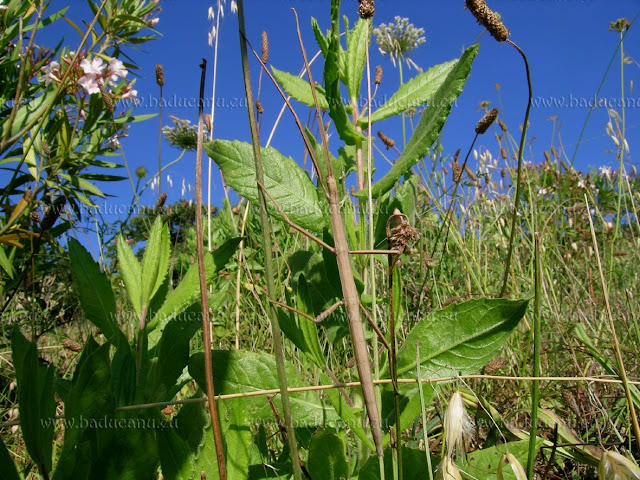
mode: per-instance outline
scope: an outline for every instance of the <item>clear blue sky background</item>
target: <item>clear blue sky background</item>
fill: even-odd
[[[608,31],[610,22],[622,17],[632,20],[640,10],[639,0],[492,0],[489,5],[500,13],[513,38],[528,55],[532,71],[534,97],[529,138],[536,137],[525,159],[537,162],[543,161],[543,151],[549,149],[554,127],[551,117],[557,115],[563,144],[571,156],[589,109],[583,104],[593,98],[619,42],[618,33]],[[163,64],[166,80],[163,96],[171,104],[164,109],[164,125],[171,125],[169,114],[196,122],[197,110],[195,103],[199,87],[201,58],[208,60],[207,95],[211,94],[213,51],[206,40],[213,21],[207,20],[207,10],[214,1],[161,0],[162,10],[157,29],[163,36],[143,46],[143,52],[130,52],[141,67],[136,85],[141,105],[134,108],[134,114],[154,113],[158,109],[151,105],[158,97],[154,68],[157,63]],[[465,89],[452,111],[443,133],[444,154],[453,154],[457,148],[467,149],[473,137],[473,129],[481,114],[477,106],[484,99],[499,107],[499,98],[495,86],[500,83],[501,114],[515,137],[523,117],[526,101],[526,86],[522,59],[512,47],[497,42],[486,33],[480,39],[481,47]],[[427,42],[415,51],[411,58],[424,69],[459,56],[463,48],[470,46],[483,30],[464,6],[464,0],[421,2],[405,0],[378,0],[374,24],[391,22],[396,15],[408,17],[416,26],[424,28]],[[317,49],[310,27],[310,17],[314,16],[325,30],[329,25],[329,0],[247,0],[245,4],[248,38],[259,50],[261,31],[268,31],[270,46],[270,63],[280,69],[297,74],[302,65],[291,8],[295,7],[299,15],[305,46],[312,55]],[[217,98],[228,107],[216,109],[215,138],[249,140],[246,107],[231,105],[243,97],[236,15],[231,14],[228,0],[220,31]],[[604,131],[608,118],[607,109],[598,108],[592,114],[575,164],[578,169],[604,165],[615,166],[614,144]],[[131,167],[144,166],[153,172],[157,167],[157,118],[133,126],[123,144]],[[627,110],[627,135],[632,160],[640,125],[640,67],[636,60],[625,66],[625,94],[635,102]],[[273,145],[289,156],[302,160],[302,145],[288,112],[278,129]],[[195,153],[188,153],[181,162],[169,171],[174,186],[167,190],[170,202],[181,198],[181,183],[194,184]],[[283,102],[264,76],[261,97],[265,110],[262,120],[263,143]],[[378,94],[390,96],[399,85],[397,70],[374,47],[371,52],[372,66],[379,64],[384,67],[384,78]],[[600,92],[601,97],[620,99],[620,65],[617,56]],[[628,56],[640,55],[640,28],[634,24],[625,39],[625,49]],[[116,195],[109,203],[128,203],[131,193],[127,182],[116,185],[104,185],[106,192]],[[396,119],[380,124],[380,128],[400,143],[400,120]],[[353,23],[357,18],[357,0],[343,0],[341,10]],[[88,13],[83,1],[73,1],[69,13],[72,18]],[[179,151],[163,142],[163,163],[177,159]],[[216,168],[214,200],[219,206],[223,193]],[[252,61],[252,81],[257,88],[259,65]],[[490,135],[482,139],[496,156],[496,144]],[[78,43],[77,34],[64,30],[68,44]],[[298,112],[303,119],[307,118],[308,109],[298,104]],[[143,198],[143,203],[154,203],[150,190]],[[378,176],[386,170],[380,160]],[[321,68],[315,68],[316,78],[321,79]],[[417,72],[405,70],[405,79]],[[339,140],[334,136],[333,148]]]

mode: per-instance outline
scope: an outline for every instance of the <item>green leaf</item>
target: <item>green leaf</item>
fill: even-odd
[[[16,324],[13,330],[11,341],[13,362],[18,386],[18,396],[21,431],[28,452],[41,474],[51,473],[52,467],[52,448],[55,423],[55,412],[56,406],[53,383],[54,370],[53,366],[45,366],[39,362],[36,344],[27,340],[22,334]]]
[[[403,480],[422,480],[429,478],[428,471],[428,464],[426,454],[424,451],[403,446],[402,449],[402,476]],[[371,455],[362,467],[358,476],[358,480],[380,480],[380,474],[378,456]],[[385,479],[394,479],[393,470],[392,448],[387,448],[384,452],[384,463]],[[432,462],[432,466],[435,471],[436,462]]]
[[[16,467],[1,437],[0,440],[0,469],[3,473],[3,478],[6,480],[21,480]]]
[[[162,284],[167,274],[170,254],[170,248],[169,233],[167,225],[162,223],[162,216],[157,216],[151,230],[142,261],[141,294],[141,305],[142,309],[147,309],[151,300]]]
[[[352,30],[349,35],[346,56],[347,85],[349,93],[351,99],[357,100],[359,96],[362,79],[366,58],[367,44],[370,44],[370,34],[371,30],[366,27],[373,24],[365,19],[359,19]]]
[[[324,78],[327,98],[329,105],[329,113],[334,122],[335,127],[341,139],[350,146],[362,141],[366,138],[357,130],[348,117],[342,98],[340,88],[340,61],[341,53],[339,23],[339,0],[332,0],[331,5],[332,27],[329,37],[329,48],[326,56],[324,70]]]
[[[311,19],[311,23],[315,38],[322,53],[325,58],[329,48],[328,42],[325,36],[322,32],[320,28],[316,19],[312,17]]]
[[[272,66],[271,69],[274,77],[286,92],[289,95],[300,102],[309,106],[315,109],[315,103],[309,82],[299,77],[277,69]],[[329,110],[329,105],[326,98],[325,90],[320,86],[316,84],[316,94],[318,101],[318,105],[321,110]]]
[[[224,438],[226,446],[226,463],[229,480],[245,480],[248,475],[252,437],[251,433],[245,412],[246,407],[244,399],[240,398],[225,402],[222,402],[221,413],[228,418],[228,428],[226,429]]]
[[[398,376],[414,378],[416,367],[416,342],[420,344],[421,378],[445,376],[453,374],[470,374],[478,372],[487,363],[498,354],[508,336],[516,327],[526,312],[529,300],[512,300],[483,298],[450,305],[442,310],[435,311],[423,319],[412,329],[398,353],[397,360]]]
[[[115,298],[110,283],[97,264],[83,246],[76,240],[72,238],[68,242],[71,267],[79,294],[80,303],[87,318],[102,331],[108,341],[112,341],[117,336],[123,335],[118,326],[117,321]]]
[[[160,429],[156,434],[159,455],[163,478],[167,480],[186,480],[194,478],[194,468],[193,455],[186,441],[180,437],[173,427],[166,429]]]
[[[474,478],[480,480],[496,480],[498,465],[504,454],[508,452],[515,456],[523,467],[526,467],[528,458],[528,441],[511,442],[493,447],[474,451],[457,460],[458,466],[469,478]],[[503,467],[502,471],[504,480],[510,480],[516,478],[512,471],[508,468]],[[540,438],[536,445],[536,453],[543,442]]]
[[[142,309],[141,304],[141,295],[142,269],[139,262],[136,257],[131,248],[120,234],[117,244],[117,256],[120,275],[122,279],[129,298],[138,317],[140,319]]]
[[[182,312],[200,297],[200,287],[198,266],[195,262],[189,269],[178,286],[169,294],[159,310],[153,314],[153,318],[147,326],[149,333],[149,349],[153,348],[161,338],[162,332],[168,322]],[[242,238],[231,238],[210,254],[205,254],[205,265],[207,285],[211,283],[225,266],[234,253]]]
[[[4,249],[4,245],[0,245],[0,265],[5,272],[9,277],[9,278],[13,279],[15,274],[13,265],[7,256]]]
[[[201,304],[197,303],[168,323],[164,329],[161,339],[156,348],[157,354],[150,368],[148,381],[146,385],[147,389],[146,398],[149,402],[167,401],[173,398],[175,385],[183,370],[187,366],[189,358],[189,344],[192,337],[201,327]]]
[[[421,402],[418,387],[414,384],[405,385],[399,384],[400,397],[399,398],[401,415],[400,416],[400,431],[404,431],[412,425],[421,414]],[[394,407],[395,405],[393,386],[389,385],[385,385],[382,389],[382,418],[384,423],[395,427],[396,423]],[[429,402],[431,398],[435,395],[435,390],[433,384],[424,384],[422,385],[425,402]],[[391,440],[389,433],[386,433],[383,439],[383,445],[388,445]]]
[[[322,430],[318,430],[311,438],[307,468],[311,477],[315,480],[338,480],[349,477],[349,470],[345,453],[345,445],[342,437],[333,433]]]
[[[389,100],[382,105],[371,115],[371,122],[373,123],[403,112],[412,107],[417,107],[431,101],[434,97],[437,91],[447,79],[447,77],[455,66],[458,60],[452,60],[441,64],[433,66],[426,71],[417,75],[399,87]],[[360,125],[364,127],[368,124],[368,118],[364,117],[359,120]]]
[[[212,355],[213,377],[216,394],[222,395],[236,393],[279,389],[275,359],[272,355],[265,353],[257,353],[246,351],[225,351],[213,350]],[[298,420],[298,426],[315,426],[338,418],[332,408],[322,404],[316,392],[304,392],[291,395],[292,416]],[[273,412],[265,397],[245,397],[247,418],[251,421],[273,421]],[[189,360],[189,372],[201,388],[205,388],[204,353],[194,353]],[[289,387],[301,387],[309,384],[301,379],[296,369],[291,363],[287,362],[285,366],[287,380]],[[279,412],[283,412],[279,396],[274,400]]]
[[[467,49],[453,67],[433,96],[430,103],[424,110],[418,124],[405,149],[386,175],[372,186],[372,196],[376,198],[392,189],[396,181],[425,156],[440,134],[454,102],[462,91],[471,68],[473,61],[478,49],[478,44]],[[357,193],[358,198],[367,198],[367,188]]]
[[[297,314],[297,323],[304,340],[304,345],[301,349],[319,368],[324,368],[326,361],[318,339],[317,325],[310,320]],[[313,299],[309,290],[304,274],[301,274],[298,280],[297,295],[297,303],[298,310],[309,315],[314,316],[313,311]]]
[[[326,199],[319,199],[312,181],[292,158],[284,156],[272,147],[262,148],[262,159],[264,171],[265,188],[288,217],[292,221],[304,228],[314,231],[321,231],[325,223],[324,215]],[[204,145],[206,152],[218,164],[224,175],[226,182],[241,195],[255,204],[258,204],[258,188],[256,181],[253,148],[250,143],[235,141],[217,140]],[[278,218],[282,218],[272,201],[267,198],[267,206],[270,213]]]

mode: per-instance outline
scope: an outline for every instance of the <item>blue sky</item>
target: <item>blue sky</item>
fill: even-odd
[[[604,1],[600,0],[493,0],[488,4],[501,14],[513,40],[527,53],[531,65],[534,100],[529,138],[535,138],[525,159],[539,162],[543,160],[543,151],[549,149],[554,127],[552,117],[556,114],[563,144],[571,157],[589,109],[586,105],[594,96],[620,40],[617,33],[608,31],[609,23],[621,17],[634,18],[640,10],[640,2],[633,0]],[[164,109],[164,125],[171,125],[169,114],[196,122],[198,109],[195,105],[199,84],[201,58],[208,60],[207,91],[211,95],[213,52],[206,39],[212,24],[206,13],[213,2],[178,0],[160,0],[163,7],[157,29],[163,36],[143,46],[143,52],[129,52],[141,67],[136,85],[141,104],[134,108],[134,114],[155,113],[158,94],[154,70],[156,63],[163,64],[166,81],[164,96],[169,105]],[[458,148],[466,149],[473,138],[473,128],[481,115],[478,106],[481,101],[490,101],[492,106],[500,106],[495,84],[500,84],[501,115],[515,136],[523,117],[526,101],[526,86],[522,59],[511,46],[498,43],[486,33],[480,40],[481,46],[465,89],[451,113],[443,132],[444,153],[451,155]],[[396,15],[407,17],[417,26],[425,29],[426,42],[411,57],[423,69],[455,58],[477,39],[482,30],[460,0],[429,2],[378,0],[374,24],[391,22]],[[291,7],[295,7],[300,19],[305,46],[311,55],[318,51],[310,27],[310,17],[316,17],[324,30],[329,26],[329,0],[246,0],[245,4],[248,36],[254,47],[259,48],[262,29],[269,34],[271,64],[282,70],[298,73],[302,64]],[[246,108],[238,104],[244,95],[240,65],[237,17],[230,12],[231,0],[227,0],[220,32],[217,103],[215,130],[215,138],[249,140]],[[606,109],[598,108],[592,113],[576,162],[577,169],[605,165],[615,166],[614,145],[604,129],[609,118]],[[127,158],[132,167],[143,166],[154,172],[157,167],[157,135],[158,119],[154,119],[133,126],[123,144]],[[635,62],[625,65],[625,95],[630,97],[627,113],[627,136],[632,160],[640,125],[640,66]],[[296,159],[302,159],[302,146],[290,115],[286,113],[276,133],[273,145]],[[166,190],[171,202],[181,198],[182,180],[194,186],[195,153],[187,153],[181,162],[169,170],[174,186]],[[265,142],[282,102],[267,78],[263,76],[261,98],[265,111],[262,120],[262,138]],[[391,95],[399,85],[397,69],[373,47],[371,53],[372,66],[383,65],[384,77],[378,95]],[[599,96],[620,100],[620,65],[617,57]],[[104,185],[106,192],[116,195],[109,203],[128,203],[131,193],[128,183]],[[633,59],[640,45],[638,27],[633,25],[625,40],[625,52]],[[379,126],[400,144],[400,121],[397,117]],[[357,0],[343,0],[341,10],[353,23],[357,18]],[[163,162],[168,163],[177,158],[180,152],[165,142],[163,146]],[[87,12],[84,2],[74,1],[68,13],[73,19]],[[217,169],[214,175],[214,203],[219,205],[223,194]],[[496,156],[496,144],[491,135],[480,139]],[[252,77],[254,88],[258,85],[259,64],[252,61]],[[78,43],[77,34],[64,30],[68,43]],[[309,110],[298,103],[298,113],[304,120]],[[148,191],[142,203],[153,203],[154,197]],[[316,67],[314,76],[321,79],[321,69]],[[337,148],[339,141],[335,134],[332,147]],[[417,72],[405,70],[405,79]],[[378,175],[385,171],[380,159]]]

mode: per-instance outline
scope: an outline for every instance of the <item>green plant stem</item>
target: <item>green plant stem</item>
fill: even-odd
[[[202,218],[202,165],[203,143],[203,103],[206,68],[206,59],[201,65],[201,77],[199,97],[198,131],[196,157],[196,183],[195,187],[196,225],[196,248],[200,285],[200,298],[201,302],[205,369],[208,404],[215,446],[218,471],[220,480],[226,480],[227,476],[220,425],[216,404],[213,380],[211,358],[211,325],[209,318],[208,295],[204,254],[204,244]]]
[[[534,238],[535,244],[534,257],[535,266],[534,270],[535,274],[534,287],[533,338],[533,377],[540,377],[540,358],[541,336],[541,318],[540,314],[542,291],[542,250],[540,233],[536,232]],[[533,479],[533,473],[535,461],[538,408],[540,398],[539,381],[535,379],[532,383],[530,424],[529,451],[527,465],[527,478]]]
[[[159,97],[160,95],[159,104],[159,110],[158,145],[158,198],[160,198],[162,191],[162,178],[161,174],[162,168],[162,157],[161,153],[162,141],[162,108],[163,88],[161,84],[159,87]]]
[[[282,404],[284,420],[294,478],[298,480],[302,480],[302,475],[295,432],[293,425],[285,367],[280,327],[276,313],[270,301],[267,309],[272,327],[276,364]],[[253,148],[257,182],[264,185],[264,175],[261,158],[261,150],[254,110],[254,104],[245,36],[244,0],[238,0],[237,5],[241,57],[247,107]],[[268,298],[277,298],[274,280],[274,270],[271,246],[271,230],[267,208],[267,199],[262,189],[258,188],[261,230],[265,259],[265,278]]]
[[[389,369],[394,392],[395,435],[395,444],[397,464],[397,479],[402,480],[402,450],[401,435],[400,410],[400,395],[397,380],[397,358],[396,354],[397,350],[396,330],[393,297],[393,285],[394,271],[399,255],[388,255],[389,267],[389,287],[388,291],[389,305],[389,324],[390,334]]]
[[[612,238],[610,244],[608,264],[608,279],[607,283],[611,285],[614,263],[614,258],[615,244],[618,237],[621,223],[621,212],[623,192],[624,161],[626,126],[625,94],[624,81],[624,43],[623,45],[624,35],[622,31],[620,33],[620,80],[621,102],[621,119],[622,127],[620,143],[618,150],[619,169],[618,170],[618,189],[615,226]]]
[[[528,99],[524,119],[518,153],[517,173],[514,206],[512,217],[511,227],[507,257],[505,263],[503,282],[500,294],[501,298],[506,294],[514,245],[516,227],[518,215],[518,210],[520,203],[522,176],[522,167],[524,150],[531,106],[532,94],[532,88],[530,72],[528,60],[525,54],[519,46],[510,40],[507,40],[522,56],[525,66],[528,90]]]
[[[426,405],[421,378],[420,367],[420,357],[419,342],[416,342],[416,379],[418,384],[421,406],[421,415],[423,435],[425,446],[425,451],[428,467],[429,480],[433,480],[433,471],[429,446],[427,426],[426,409]]]

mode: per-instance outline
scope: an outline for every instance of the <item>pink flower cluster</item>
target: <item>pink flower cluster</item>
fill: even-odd
[[[90,61],[85,58],[80,62],[80,66],[85,74],[78,80],[78,84],[90,94],[99,93],[100,90],[99,85],[107,81],[110,87],[115,87],[120,79],[126,79],[128,72],[124,67],[123,62],[115,58],[110,58],[107,66],[100,58],[96,56]],[[137,95],[137,91],[133,90],[131,84],[125,87],[124,91],[119,97],[123,99],[128,98],[135,98]]]

